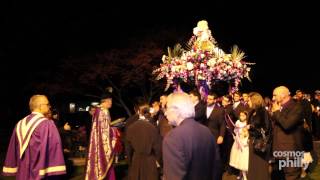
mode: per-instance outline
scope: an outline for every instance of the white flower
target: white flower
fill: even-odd
[[[187,63],[187,68],[189,71],[193,69],[194,67],[194,65],[190,62]]]
[[[176,66],[172,66],[171,71],[174,72],[176,71]]]
[[[197,24],[197,27],[201,30],[203,31],[209,29],[208,26],[208,22],[205,20],[201,20],[203,21],[199,21]]]
[[[209,35],[206,31],[201,33],[200,41],[208,41],[209,39]]]
[[[216,46],[213,50],[214,54],[216,54],[217,57],[221,57],[225,55],[223,54],[225,54],[223,50],[217,47]]]
[[[203,54],[201,54],[200,57],[203,58],[206,56]]]
[[[208,66],[213,67],[215,66],[216,62],[216,58],[211,58],[207,63]]]
[[[196,26],[193,30],[193,34],[197,36],[198,36],[198,35],[200,31],[201,30],[197,27]]]
[[[162,58],[163,63],[166,59],[166,55],[163,55]]]

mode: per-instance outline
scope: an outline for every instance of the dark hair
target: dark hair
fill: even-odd
[[[191,94],[199,98],[197,99],[200,100],[201,100],[201,96],[199,92],[197,91],[199,90],[194,89],[188,93]]]
[[[112,99],[112,94],[110,93],[105,93],[103,94],[102,94],[100,98],[100,102],[103,102],[107,99]]]
[[[232,102],[232,96],[230,95],[224,95],[223,97],[227,98],[230,103]]]
[[[239,113],[244,113],[248,118],[249,112],[247,111],[242,111]]]
[[[207,94],[214,97],[215,100],[217,97],[218,97],[216,93],[212,91],[211,91]]]
[[[51,114],[53,115],[58,114],[58,110],[54,108],[52,109],[51,110]]]
[[[98,107],[94,105],[90,105],[89,108],[89,109],[93,109]]]
[[[233,94],[235,95],[236,94],[240,96],[241,98],[242,94],[242,93],[238,91]]]
[[[143,116],[147,119],[150,119],[151,118],[150,107],[149,105],[145,103],[146,104],[143,104],[139,105],[139,114]]]

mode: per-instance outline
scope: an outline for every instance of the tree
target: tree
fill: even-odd
[[[130,106],[136,97],[141,96],[146,102],[150,102],[153,97],[161,92],[163,86],[160,86],[159,82],[156,82],[152,76],[152,71],[155,65],[158,64],[161,59],[162,51],[154,42],[145,40],[143,42],[131,44],[130,47],[106,50],[105,52],[83,57],[70,57],[63,60],[61,64],[54,73],[53,70],[40,73],[42,78],[36,80],[26,88],[37,87],[35,91],[47,91],[51,94],[66,93],[81,94],[87,96],[95,97],[99,98],[101,94],[105,92],[107,87],[111,86],[115,92],[113,93],[116,104],[120,105],[126,112],[129,117],[131,115]],[[44,81],[44,80],[46,76],[50,80]]]
[[[50,95],[61,94],[76,94],[99,98],[101,94],[105,92],[107,87],[111,86],[115,92],[113,93],[116,105],[120,105],[126,112],[129,117],[131,114],[130,108],[135,102],[136,97],[141,97],[145,102],[150,102],[152,98],[159,95],[164,89],[164,84],[160,81],[156,81],[152,74],[153,69],[160,64],[162,56],[167,47],[165,39],[173,39],[174,34],[179,34],[176,30],[173,34],[170,30],[164,30],[160,31],[152,31],[150,35],[146,35],[142,38],[130,39],[127,44],[100,52],[74,57],[69,57],[62,59],[58,66],[39,73],[37,77],[42,78],[34,78],[25,89],[28,90],[45,92]]]

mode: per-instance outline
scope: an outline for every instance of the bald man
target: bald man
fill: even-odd
[[[216,140],[208,128],[199,123],[194,120],[194,105],[189,95],[185,93],[177,92],[168,96],[167,101],[167,106],[165,112],[165,114],[170,124],[177,127],[173,129],[165,136],[163,143],[163,154],[164,178],[170,180],[182,179],[195,180],[209,180],[216,179],[217,175],[218,156]]]
[[[303,152],[303,122],[304,124],[303,115],[303,110],[302,106],[291,98],[290,93],[288,88],[284,86],[280,86],[275,88],[273,92],[273,100],[274,102],[272,106],[272,118],[275,122],[274,126],[273,135],[273,154],[277,160],[276,164],[279,170],[277,176],[279,178],[279,174],[287,180],[294,180],[300,178],[301,167],[294,167],[293,168],[294,164],[283,160],[288,158],[293,161],[302,157],[292,156],[288,157],[283,153],[290,152]]]
[[[29,106],[31,114],[19,121],[15,127],[9,145],[5,162],[3,168],[3,175],[8,176],[16,176],[16,180],[29,179],[38,180],[44,178],[49,178],[62,179],[63,177],[56,176],[67,173],[63,156],[61,140],[57,129],[53,121],[44,116],[50,111],[50,105],[46,96],[42,95],[35,95],[30,98]]]

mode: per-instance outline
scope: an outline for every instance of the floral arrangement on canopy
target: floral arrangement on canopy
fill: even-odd
[[[217,81],[227,81],[231,86],[230,90],[233,92],[238,90],[239,84],[243,78],[248,78],[250,81],[249,74],[251,68],[248,66],[255,63],[249,63],[244,61],[245,56],[244,52],[240,51],[236,45],[232,49],[231,54],[228,54],[218,47],[216,42],[211,33],[207,21],[203,20],[197,23],[197,27],[193,29],[193,35],[189,41],[186,49],[183,49],[180,44],[176,45],[172,51],[169,47],[168,50],[168,55],[163,55],[161,66],[152,72],[157,75],[157,81],[165,77],[167,80],[165,91],[172,85],[176,84],[177,80],[181,80],[187,83],[192,82],[199,90],[208,92],[209,88]]]

